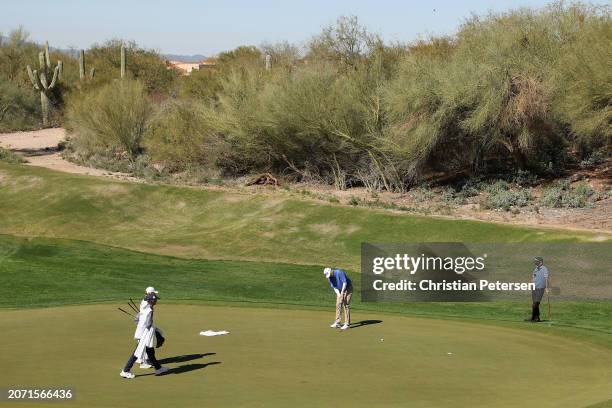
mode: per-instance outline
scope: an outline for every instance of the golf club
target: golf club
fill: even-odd
[[[132,318],[136,317],[130,313],[119,307],[118,306],[118,310],[119,310]]]
[[[132,299],[133,298],[129,298],[130,301],[133,305],[135,309],[135,311],[139,312],[137,311],[139,311],[139,307],[136,304]]]
[[[129,302],[127,303],[128,305],[131,309],[132,310],[136,313],[139,313],[138,309],[136,308],[135,307],[132,303]]]

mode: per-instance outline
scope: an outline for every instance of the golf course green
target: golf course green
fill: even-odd
[[[612,398],[612,304],[604,301],[566,301],[554,303],[555,321],[542,324],[525,323],[531,300],[471,303],[414,302],[369,303],[359,300],[360,242],[596,242],[605,245],[610,235],[434,218],[305,200],[286,192],[254,193],[120,182],[19,165],[0,164],[0,346],[0,388],[74,388],[76,399],[52,404],[69,407],[196,407],[372,406],[381,407],[605,407]],[[127,298],[139,299],[148,284],[160,290],[161,299],[154,317],[168,339],[157,355],[172,371],[157,378],[151,370],[132,369],[137,378],[125,381],[118,375],[134,346],[134,323],[116,308],[126,306]],[[320,272],[327,264],[346,268],[354,283],[353,327],[345,333],[332,328],[334,295]],[[230,335],[208,338],[197,334],[204,330],[230,330]],[[588,269],[575,279],[589,279]]]
[[[612,356],[607,348],[579,340],[492,325],[372,314],[357,314],[354,322],[367,321],[346,332],[330,329],[331,312],[172,305],[160,303],[156,309],[156,320],[167,336],[167,343],[157,351],[164,364],[172,369],[166,376],[155,377],[150,370],[133,369],[137,379],[126,380],[119,377],[119,371],[132,350],[134,324],[111,304],[0,312],[0,328],[3,334],[3,351],[0,363],[12,386],[73,387],[76,400],[53,405],[70,407],[159,406],[248,406],[252,407],[315,406],[513,407],[532,406],[557,408],[585,406],[609,399],[612,391]],[[197,334],[203,329],[230,330],[230,335],[208,338]]]

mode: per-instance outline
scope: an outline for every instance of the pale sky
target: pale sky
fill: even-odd
[[[422,1],[308,0],[286,1],[264,0],[257,1],[239,0],[230,1],[162,0],[118,0],[96,1],[72,0],[0,0],[0,32],[5,34],[22,24],[31,35],[31,39],[38,42],[48,40],[51,46],[61,48],[85,48],[111,38],[135,40],[139,45],[165,53],[210,55],[242,45],[259,45],[264,42],[277,42],[285,40],[297,44],[303,44],[320,31],[321,27],[333,22],[341,15],[356,15],[369,30],[381,34],[385,40],[409,41],[432,34],[453,34],[462,22],[473,13],[485,14],[489,11],[501,11],[522,7],[542,8],[551,1],[530,0],[500,0],[496,1],[470,0],[447,1],[437,0]]]

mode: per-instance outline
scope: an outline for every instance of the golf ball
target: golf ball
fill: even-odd
[[[446,353],[449,355],[450,355],[454,354],[451,352]]]
[[[379,340],[382,342],[385,340],[382,338]]]

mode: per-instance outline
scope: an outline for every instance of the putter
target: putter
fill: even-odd
[[[550,297],[549,293],[547,293],[547,297],[548,315],[548,320],[550,321],[552,320],[551,307],[550,301]]]

